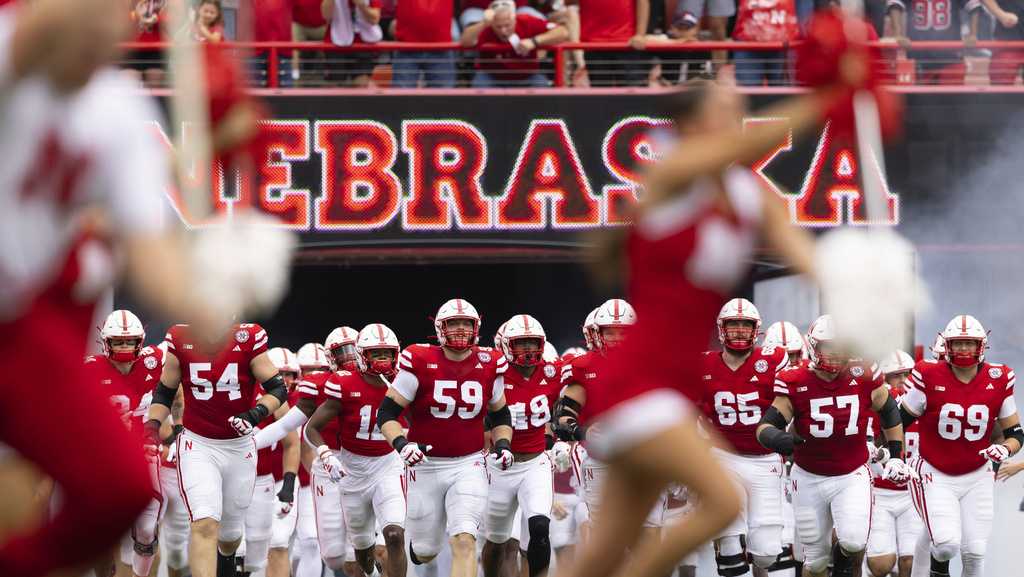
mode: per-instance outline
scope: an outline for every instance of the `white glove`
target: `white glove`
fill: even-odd
[[[993,444],[978,453],[993,463],[1001,463],[1010,457],[1009,449],[1003,444]]]
[[[407,466],[411,467],[427,460],[425,453],[429,451],[432,447],[428,445],[423,449],[420,448],[419,444],[413,442],[409,442],[398,452]]]
[[[169,445],[166,459],[165,459],[167,463],[172,463],[176,462],[176,456],[177,451],[176,446],[176,440]]]
[[[229,423],[239,437],[250,435],[254,429],[253,425],[248,421],[237,416],[233,416],[228,418]]]
[[[340,462],[329,447],[325,445],[321,445],[317,450],[317,456],[322,471],[327,474],[333,483],[337,483],[345,475]]]
[[[902,485],[906,483],[911,479],[918,479],[918,474],[901,459],[897,458],[890,458],[885,464],[883,469],[882,478],[893,482],[898,485]]]
[[[564,473],[570,469],[572,464],[571,459],[572,448],[569,444],[563,441],[556,441],[550,450],[550,456],[556,471],[560,473]]]
[[[491,452],[488,455],[488,459],[491,465],[503,471],[507,471],[514,464],[514,456],[509,447],[506,440],[505,445],[499,447],[497,446],[493,447]]]
[[[890,453],[887,447],[876,447],[872,441],[868,441],[867,445],[871,464],[885,464],[890,458]]]

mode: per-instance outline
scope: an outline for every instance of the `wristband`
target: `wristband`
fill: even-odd
[[[396,452],[400,452],[405,446],[409,444],[408,439],[403,435],[399,435],[401,436],[396,437],[392,443],[393,447]]]
[[[891,459],[898,459],[903,460],[903,442],[897,440],[887,441],[887,447]]]
[[[507,450],[511,452],[511,445],[510,440],[502,438],[495,441],[492,448],[492,452],[497,453],[502,451]]]

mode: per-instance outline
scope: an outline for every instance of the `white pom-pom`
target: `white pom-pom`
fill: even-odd
[[[914,314],[926,310],[929,306],[927,287],[916,272],[914,247],[894,231],[843,228],[826,234],[819,240],[816,261],[822,293],[824,311],[832,314],[839,332],[857,355],[870,360],[879,360],[896,349],[904,347],[910,322]]]
[[[294,234],[280,227],[269,217],[251,211],[236,214],[224,224],[212,226],[199,232],[193,247],[196,287],[199,296],[217,310],[233,316],[266,314],[273,311],[285,295],[288,285],[291,258],[296,244]]]

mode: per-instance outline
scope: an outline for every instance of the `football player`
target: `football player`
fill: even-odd
[[[935,341],[931,347],[931,351],[934,359],[938,361],[946,361],[946,345],[942,334],[941,333],[936,336]]]
[[[484,528],[487,541],[482,552],[482,561],[485,577],[499,576],[502,545],[514,536],[512,531],[514,519],[521,511],[529,536],[526,557],[530,577],[545,573],[550,562],[550,516],[553,503],[552,463],[545,451],[556,444],[549,425],[560,388],[560,372],[557,362],[546,361],[543,357],[546,341],[544,329],[536,319],[521,313],[505,323],[501,332],[501,350],[512,369],[505,372],[506,401],[511,412],[513,433],[511,448],[515,462],[508,470],[491,472],[491,482],[487,498],[487,509]]]
[[[872,484],[867,462],[868,411],[878,412],[890,455],[881,477],[904,485],[914,473],[903,461],[903,428],[897,406],[876,367],[851,359],[840,346],[832,317],[824,314],[812,323],[807,336],[811,358],[808,365],[784,370],[778,374],[774,387],[775,399],[763,415],[755,436],[765,447],[784,455],[793,454],[795,463],[790,476],[798,539],[803,546],[804,568],[813,577],[825,577],[831,559],[833,577],[851,577],[861,564],[870,529]],[[794,424],[792,432],[786,430],[791,420]]]
[[[911,495],[927,529],[919,539],[913,562],[914,576],[948,577],[950,559],[960,552],[964,577],[981,577],[984,573],[984,560],[988,537],[992,528],[994,481],[989,462],[999,464],[1021,449],[1024,438],[1013,394],[1015,375],[1010,367],[985,361],[988,333],[977,319],[969,315],[956,315],[942,331],[946,360],[926,360],[917,363],[906,383],[908,389],[900,402],[904,425],[918,420],[921,457],[915,466],[919,477],[911,486]],[[989,444],[993,423],[997,423],[1005,439],[1002,443]]]
[[[923,528],[920,517],[915,510],[907,487],[883,478],[883,469],[887,451],[883,450],[882,458],[874,457],[871,466],[875,490],[872,515],[872,524],[867,547],[867,565],[873,577],[887,577],[896,566],[899,577],[910,577],[915,546]],[[900,399],[904,393],[904,384],[915,364],[910,355],[901,350],[896,350],[878,364],[892,397]],[[918,457],[919,439],[916,422],[906,427],[905,434],[905,452],[908,462]],[[873,432],[877,441],[881,433],[877,418],[873,418]],[[875,445],[869,445],[869,451],[876,452]]]
[[[188,544],[190,525],[188,511],[179,489],[179,477],[176,460],[177,450],[177,437],[184,428],[181,424],[184,405],[183,391],[179,389],[171,408],[171,417],[161,430],[161,435],[168,446],[164,449],[161,460],[160,480],[165,501],[165,510],[159,536],[163,558],[167,567],[168,577],[183,577],[188,574]],[[157,347],[162,349],[167,345],[163,342]]]
[[[404,577],[407,569],[404,531],[406,504],[403,486],[405,473],[402,460],[387,442],[377,426],[376,412],[388,389],[388,383],[396,374],[400,344],[394,332],[384,324],[374,323],[363,328],[358,334],[355,346],[357,372],[341,370],[332,374],[325,384],[327,399],[317,408],[305,429],[306,438],[317,447],[317,462],[324,476],[339,485],[339,501],[331,506],[343,509],[348,536],[354,548],[356,559],[363,573],[373,576],[378,574],[374,557],[376,527],[380,526],[387,550],[387,574],[391,577]],[[338,452],[325,443],[322,433],[333,422],[340,432],[341,448]]]
[[[299,555],[298,574],[303,577],[319,574],[321,556],[332,569],[341,570],[347,563],[351,566],[355,561],[354,555],[349,556],[342,510],[332,504],[338,501],[337,487],[326,478],[315,477],[320,469],[314,463],[316,446],[304,441],[300,452],[301,464],[299,478],[297,536]],[[255,446],[262,448],[278,442],[288,433],[304,426],[317,407],[327,399],[324,388],[334,363],[348,364],[350,337],[355,331],[347,327],[338,327],[328,336],[327,345],[334,345],[334,352],[329,354],[328,347],[309,342],[300,348],[298,358],[302,376],[296,388],[297,402],[284,416],[257,433]],[[327,444],[336,450],[340,448],[337,427],[332,425],[321,433]],[[314,499],[324,499],[324,508],[314,507]]]
[[[723,350],[705,352],[702,358],[705,397],[698,403],[704,410],[707,418],[730,445],[713,451],[724,465],[734,476],[739,490],[745,493],[745,505],[741,513],[714,541],[719,575],[734,577],[748,573],[749,568],[748,554],[757,568],[767,570],[782,552],[782,465],[776,453],[758,443],[755,433],[764,411],[771,405],[776,373],[786,367],[789,361],[786,349],[768,344],[758,349],[756,342],[762,319],[755,305],[744,298],[733,298],[722,307],[717,318],[718,338]]]
[[[796,326],[788,321],[777,321],[766,329],[763,341],[764,346],[771,346],[780,348],[786,351],[788,356],[788,367],[794,367],[805,361],[807,357],[806,342]]]
[[[566,363],[570,361],[574,358],[581,355],[586,353],[587,349],[580,347],[568,347],[562,354],[560,358],[562,363]]]
[[[359,333],[352,328],[345,326],[341,326],[334,329],[328,336],[325,341],[324,346],[327,352],[333,370],[345,370],[351,372],[356,370],[356,359],[355,344]]]
[[[153,445],[159,444],[159,426],[167,417],[179,386],[185,385],[184,429],[176,441],[180,488],[191,518],[190,567],[194,577],[232,576],[235,572],[235,554],[243,535],[245,513],[252,499],[256,475],[256,450],[252,434],[257,424],[287,401],[287,385],[267,352],[267,332],[257,324],[237,324],[223,342],[213,342],[192,332],[190,325],[181,324],[170,327],[166,337],[167,351],[162,377],[155,388],[145,428]],[[257,398],[257,386],[266,393]]]
[[[295,517],[292,513],[295,496],[295,484],[299,463],[300,448],[298,434],[292,430],[279,444],[259,450],[257,454],[257,474],[253,501],[246,513],[244,566],[245,573],[252,573],[266,569],[267,577],[288,577],[287,539],[283,543],[276,533],[287,532],[287,538],[291,537],[286,519],[290,517],[290,527],[294,529]],[[285,348],[272,348],[267,353],[282,377],[291,398],[300,368],[295,354]],[[275,418],[284,415],[290,409],[287,402],[259,424],[264,426],[274,422]],[[268,566],[272,545],[276,545],[273,552],[274,566]]]
[[[492,428],[493,446],[486,459],[502,471],[513,466],[511,414],[504,397],[504,376],[508,363],[500,352],[477,345],[481,320],[475,308],[465,300],[456,298],[442,304],[433,321],[439,345],[413,344],[400,353],[398,372],[378,410],[377,421],[381,431],[407,466],[408,503],[407,524],[411,560],[415,563],[430,561],[440,552],[445,534],[449,535],[452,552],[452,577],[475,577],[477,572],[475,534],[482,524],[486,505],[488,480],[482,453],[484,446],[484,415],[488,415]],[[409,409],[410,428],[408,439],[403,433],[399,418],[404,409]]]
[[[106,394],[128,428],[140,431],[151,401],[153,388],[160,378],[165,352],[160,348],[144,345],[146,331],[137,316],[128,310],[115,310],[109,314],[100,330],[100,337],[103,354],[85,357],[85,366],[92,382],[97,384]],[[152,500],[135,524],[130,536],[123,540],[121,551],[116,560],[129,568],[136,577],[148,577],[156,551],[158,528],[162,518],[164,498]],[[158,455],[157,451],[150,462],[150,469],[156,494],[161,495]]]

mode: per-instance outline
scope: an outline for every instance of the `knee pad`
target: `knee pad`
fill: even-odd
[[[344,567],[346,561],[344,556],[336,557],[324,557],[323,560],[327,567],[334,571],[343,571]]]
[[[726,536],[715,542],[715,558],[718,569],[718,574],[724,577],[736,577],[746,574],[749,570],[749,565],[745,550],[745,539],[741,536]]]
[[[963,573],[963,577],[982,577],[984,573],[984,556],[969,552],[963,552],[962,555]]]
[[[168,549],[165,556],[166,563],[169,568],[178,571],[185,569],[188,565],[188,560],[187,555],[184,549]]]
[[[956,556],[959,552],[959,544],[955,543],[945,543],[937,544],[933,543],[931,547],[931,556],[936,560],[942,562],[947,562]]]
[[[826,556],[813,559],[807,559],[804,561],[804,565],[811,573],[821,573],[827,569],[830,561],[829,557]]]
[[[221,524],[219,528],[218,536],[217,538],[219,542],[236,542],[242,540],[244,528],[242,524],[227,526]]]
[[[256,572],[266,567],[269,550],[269,540],[246,540],[246,553],[244,557],[244,567],[247,572]]]
[[[756,567],[767,570],[776,564],[778,558],[775,556],[755,555],[751,555],[752,562]]]
[[[550,519],[542,514],[528,518],[528,528],[530,539],[527,551],[527,558],[530,577],[534,577],[546,571],[550,563],[551,549],[549,537],[549,529]]]
[[[866,544],[863,542],[857,542],[846,540],[840,540],[838,544],[842,549],[842,550],[848,554],[855,554],[865,550]]]

